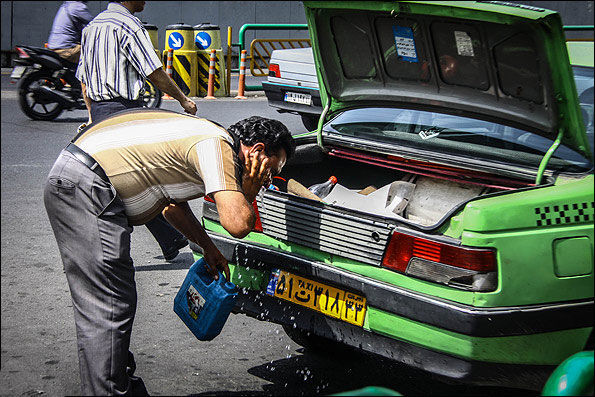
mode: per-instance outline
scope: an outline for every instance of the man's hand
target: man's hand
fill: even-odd
[[[186,96],[184,100],[180,102],[181,106],[183,107],[185,112],[191,114],[191,115],[195,115],[197,111],[197,106],[195,102]]]
[[[227,281],[230,281],[230,272],[227,260],[213,243],[209,248],[203,248],[205,260],[208,266],[207,269],[208,273],[217,281],[219,277],[218,272],[221,271],[225,276]]]
[[[197,111],[197,105],[183,93],[173,80],[168,76],[162,68],[158,68],[147,77],[162,91],[176,99],[181,105],[186,113],[195,115]]]
[[[201,224],[196,218],[192,212],[187,202],[180,203],[171,203],[161,212],[168,222],[187,237],[191,241],[197,244],[203,248],[205,260],[208,265],[208,272],[216,279],[218,279],[218,270],[224,272],[229,281],[230,273],[227,261],[217,248],[203,228]]]
[[[268,166],[269,162],[268,158],[261,159],[257,153],[252,153],[245,157],[244,171],[243,173],[242,188],[246,197],[246,200],[250,203],[253,201],[263,186],[270,184],[271,180],[271,171]]]

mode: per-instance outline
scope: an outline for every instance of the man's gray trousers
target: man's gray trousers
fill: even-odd
[[[129,352],[130,339],[137,301],[134,266],[130,255],[130,237],[132,229],[127,220],[123,203],[110,183],[100,177],[68,151],[63,150],[51,170],[44,186],[44,202],[59,249],[72,298],[76,328],[82,393],[88,395],[147,394],[141,379],[133,375],[135,367],[133,354]]]

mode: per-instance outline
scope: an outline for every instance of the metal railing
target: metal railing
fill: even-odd
[[[565,32],[589,32],[591,33],[590,37],[574,38],[567,38],[566,41],[585,41],[589,42],[593,41],[593,32],[595,28],[595,26],[593,25],[565,25],[567,26],[563,26],[564,33]]]
[[[242,50],[246,49],[246,42],[245,35],[248,30],[308,30],[307,24],[244,24],[239,31],[239,43],[232,43],[231,46],[238,47],[238,54],[240,54]],[[246,91],[257,91],[262,90],[262,85],[246,85],[245,88]],[[252,67],[252,61],[253,55],[249,52],[248,57],[251,63],[251,69]],[[238,68],[230,69],[231,72],[239,72],[239,64]]]

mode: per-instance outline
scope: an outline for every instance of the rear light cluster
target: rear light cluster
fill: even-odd
[[[210,219],[214,220],[219,221],[218,215],[215,206],[214,208],[215,202],[210,196],[207,195],[203,197],[205,201],[212,204],[208,207],[203,207],[203,216]],[[252,232],[263,232],[263,228],[258,209],[256,200],[254,200],[252,204],[256,218],[255,224]]]
[[[15,47],[17,53],[20,59],[21,58],[30,58],[30,57],[23,49],[19,47]]]
[[[497,286],[497,267],[495,250],[456,246],[398,232],[394,232],[390,240],[382,262],[383,267],[426,280],[437,282],[464,289],[483,292],[495,290]]]
[[[269,76],[272,77],[281,77],[279,65],[277,64],[272,63],[270,64],[269,65]]]

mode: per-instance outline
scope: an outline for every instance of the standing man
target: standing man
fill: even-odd
[[[81,36],[83,28],[94,18],[89,12],[85,1],[65,1],[59,9],[54,19],[48,42],[48,48],[53,50],[61,57],[72,63],[78,63],[81,50]]]
[[[121,110],[142,107],[142,103],[139,98],[144,86],[146,77],[150,79],[157,87],[177,100],[186,112],[193,115],[197,112],[197,105],[184,94],[162,68],[162,63],[155,53],[149,36],[141,21],[132,14],[143,11],[145,1],[125,1],[117,2],[111,1],[104,12],[98,14],[84,30],[82,37],[82,51],[76,75],[81,82],[85,103],[89,112],[89,122],[97,122]],[[165,259],[169,261],[176,257],[180,249],[188,244],[187,239],[170,225],[160,214],[145,224],[159,244]]]
[[[202,247],[209,273],[217,279],[219,270],[229,279],[230,275],[227,262],[191,211],[187,201],[207,194],[214,198],[222,226],[235,238],[243,238],[252,230],[256,219],[252,203],[262,187],[268,185],[274,175],[280,173],[286,161],[295,152],[295,144],[290,133],[281,122],[256,116],[240,121],[227,130],[208,120],[159,109],[141,109],[120,113],[93,125],[62,151],[49,174],[44,190],[44,202],[62,259],[73,302],[77,335],[82,393],[86,395],[141,394],[146,392],[143,381],[134,375],[134,356],[129,352],[130,340],[137,300],[133,262],[130,256],[130,235],[135,224],[139,226],[160,212],[192,241]]]

